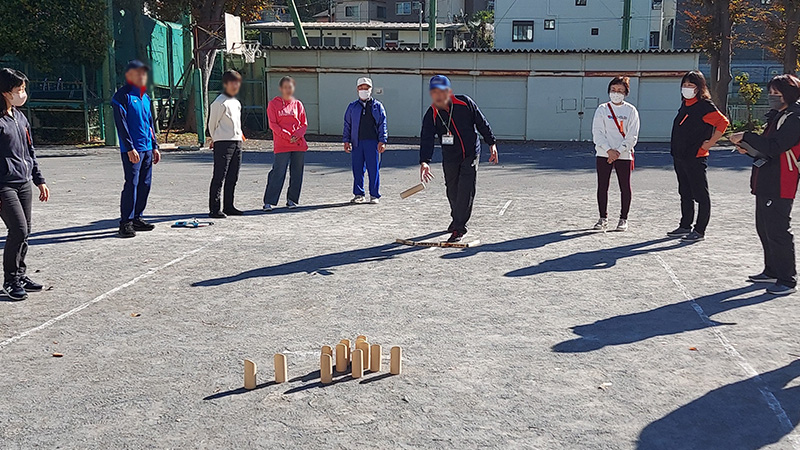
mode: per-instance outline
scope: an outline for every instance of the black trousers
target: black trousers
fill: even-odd
[[[791,215],[793,204],[793,199],[772,198],[756,196],[756,227],[764,252],[764,274],[777,279],[779,283],[786,286],[795,287],[797,283],[797,275],[794,242],[791,226]]]
[[[18,184],[8,184],[0,186],[0,216],[8,229],[8,233],[4,248],[3,260],[4,280],[6,282],[18,280],[26,274],[25,258],[28,250],[28,238],[31,226],[31,210],[33,195],[31,182]]]
[[[694,221],[694,230],[704,235],[710,219],[711,204],[707,176],[707,157],[702,158],[682,159],[674,158],[674,168],[677,175],[679,192],[681,204],[681,216],[680,227],[690,229]],[[697,218],[695,222],[695,201],[698,206]]]
[[[214,143],[213,153],[214,161],[213,174],[210,187],[209,202],[209,211],[212,213],[220,212],[220,199],[224,184],[224,191],[223,210],[225,211],[234,209],[234,200],[235,188],[238,180],[242,157],[242,141],[219,141]]]
[[[471,216],[476,189],[476,185],[478,165],[478,157],[458,162],[443,162],[443,167],[447,196],[450,204],[452,221],[448,228],[448,232],[458,231],[465,234],[468,230],[466,225]]]
[[[609,164],[606,157],[596,157],[596,166],[598,181],[597,198],[600,218],[608,218],[608,193],[612,171],[616,171],[618,181],[621,194],[621,206],[620,219],[627,220],[632,199],[631,176],[633,161],[617,159],[613,163]]]

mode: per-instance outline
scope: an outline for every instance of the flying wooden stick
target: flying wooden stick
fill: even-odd
[[[401,199],[405,199],[411,196],[424,190],[425,188],[425,183],[421,183],[411,188],[404,191],[400,194]]]

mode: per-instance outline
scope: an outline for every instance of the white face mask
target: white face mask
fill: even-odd
[[[365,101],[371,98],[372,93],[372,89],[367,89],[369,90],[359,90],[358,93],[360,99]]]
[[[12,92],[11,97],[10,104],[16,107],[20,107],[26,103],[27,97],[27,93],[24,91],[20,92]]]
[[[611,92],[610,94],[609,92],[609,97],[612,103],[619,104],[623,102],[625,98],[625,94],[615,92]]]
[[[692,99],[696,97],[696,89],[692,88],[682,87],[681,90],[682,96],[686,99]]]

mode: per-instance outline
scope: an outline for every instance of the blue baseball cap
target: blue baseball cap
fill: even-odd
[[[451,83],[448,77],[441,75],[437,75],[432,77],[430,81],[430,90],[446,90],[451,89]]]
[[[126,73],[130,70],[141,69],[143,69],[149,72],[150,69],[148,65],[139,60],[130,60],[126,66],[125,71]]]

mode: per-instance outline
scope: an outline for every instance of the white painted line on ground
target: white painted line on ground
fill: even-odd
[[[671,267],[658,255],[654,255],[671,279],[701,319],[709,328],[728,354],[734,358],[747,376],[751,378],[780,423],[795,450],[800,450],[800,443],[797,436],[794,432],[794,427],[786,412],[779,401],[771,391],[760,375],[746,359],[738,352],[725,335],[713,322],[684,286]]]
[[[513,200],[508,200],[499,212],[499,216],[503,216],[510,205],[511,205],[512,201]]]
[[[0,343],[0,350],[34,333],[50,327],[58,322],[78,313],[92,305],[102,301],[110,296],[147,278],[162,270],[178,263],[203,250],[215,242],[220,241],[220,237],[213,242],[183,254],[183,255],[164,264],[156,268],[152,268],[146,272],[96,297],[91,300],[72,309],[37,326],[5,340]]]

